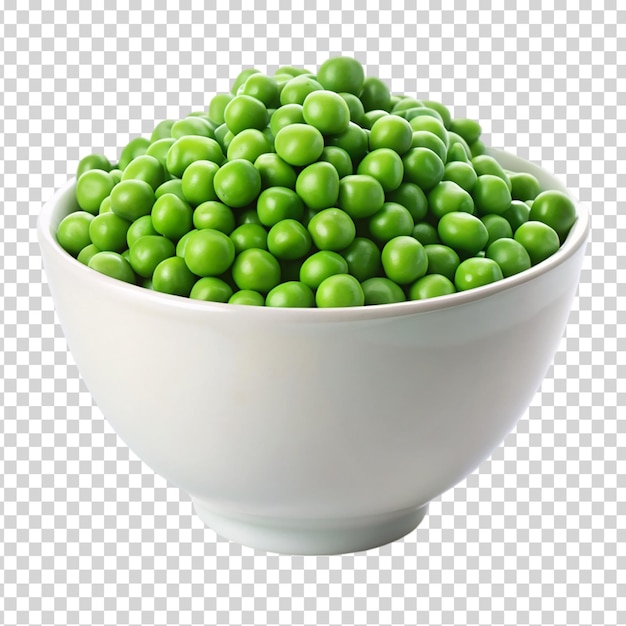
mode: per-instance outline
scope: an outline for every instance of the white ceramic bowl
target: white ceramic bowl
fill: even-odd
[[[426,513],[428,502],[466,477],[500,444],[529,406],[558,348],[577,287],[590,225],[588,210],[578,202],[578,219],[559,252],[526,272],[480,288],[431,300],[344,309],[276,309],[201,302],[154,292],[103,276],[74,260],[57,244],[54,231],[62,218],[76,208],[72,180],[44,206],[37,229],[52,296],[70,348],[85,381],[99,407],[128,446],[154,470],[190,494],[201,520],[225,537],[264,550],[300,554],[328,554],[363,550],[392,541],[415,529]],[[559,181],[539,167],[502,151],[490,151],[506,169],[532,172],[544,187],[565,190]]]

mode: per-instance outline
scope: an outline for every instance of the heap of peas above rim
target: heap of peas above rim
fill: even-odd
[[[575,208],[569,197],[555,190],[543,190],[531,174],[506,171],[485,152],[479,123],[468,119],[454,119],[443,104],[395,94],[377,77],[365,75],[362,65],[351,57],[332,57],[313,73],[301,68],[280,67],[272,77],[248,68],[235,79],[230,92],[213,96],[206,111],[158,123],[149,138],[135,137],[122,151],[116,165],[99,153],[81,159],[76,174],[76,198],[79,209],[61,220],[56,236],[62,248],[92,269],[123,281],[169,294],[201,300],[280,307],[339,307],[382,304],[436,297],[475,288],[524,271],[558,251],[576,218]]]

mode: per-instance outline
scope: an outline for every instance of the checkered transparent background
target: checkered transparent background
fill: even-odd
[[[618,0],[522,0],[501,11],[497,2],[365,2],[360,0],[305,2],[221,2],[218,11],[200,2],[133,1],[113,10],[81,9],[91,3],[4,0],[0,28],[0,108],[2,188],[0,192],[1,412],[0,429],[0,623],[5,625],[348,624],[583,624],[626,624],[626,390],[626,258],[617,250],[626,240],[626,91],[626,11]],[[42,203],[73,173],[78,159],[94,149],[113,157],[131,137],[150,132],[155,120],[180,117],[207,104],[210,94],[226,90],[240,68],[253,65],[268,72],[283,64],[316,66],[331,53],[353,54],[397,92],[430,96],[450,105],[455,115],[480,119],[489,144],[507,148],[554,171],[593,211],[593,230],[578,296],[556,359],[528,412],[498,450],[472,476],[431,504],[430,513],[417,531],[394,544],[363,553],[332,557],[295,557],[266,554],[221,539],[199,521],[187,496],[147,469],[118,439],[86,391],[56,320],[36,242],[35,225]]]

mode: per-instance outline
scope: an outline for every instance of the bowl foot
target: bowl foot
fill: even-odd
[[[193,497],[195,511],[204,523],[220,535],[230,540],[262,551],[298,555],[323,555],[349,553],[370,549],[392,542],[408,534],[419,525],[427,513],[428,505],[391,513],[362,518],[311,520],[273,518],[243,514],[234,514],[215,511],[208,502]]]

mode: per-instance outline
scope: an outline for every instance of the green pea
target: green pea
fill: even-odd
[[[257,211],[255,207],[251,205],[249,207],[237,212],[235,216],[237,226],[245,224],[254,224],[258,225],[263,226],[262,222],[261,222]]]
[[[98,214],[106,213],[111,211],[111,200],[110,195],[103,199],[99,209]]]
[[[158,235],[157,231],[154,228],[151,217],[150,215],[144,215],[131,223],[127,231],[126,240],[129,248],[141,237],[149,235]]]
[[[348,273],[348,263],[341,255],[336,252],[328,250],[323,250],[315,253],[308,257],[302,264],[300,270],[300,281],[308,285],[311,289],[316,290],[323,281],[330,276]]]
[[[235,247],[236,254],[238,254],[243,250],[253,248],[267,249],[267,237],[268,233],[264,227],[258,224],[247,223],[239,226],[230,233],[230,237]]]
[[[251,96],[262,102],[268,108],[274,108],[278,107],[280,103],[279,98],[279,89],[277,81],[273,78],[259,73],[255,73],[249,77],[241,87],[241,94]]]
[[[334,166],[340,178],[353,174],[353,166],[351,157],[345,150],[337,146],[326,146],[323,150],[319,158],[319,161],[327,162]]]
[[[514,200],[513,199],[508,209],[501,214],[510,224],[513,232],[515,232],[519,226],[529,220],[530,208],[525,202]]]
[[[309,94],[315,91],[323,89],[322,85],[316,80],[309,75],[299,75],[286,82],[283,87],[280,93],[280,104],[283,106],[289,104],[298,104],[302,105]]]
[[[235,94],[238,92],[239,88],[243,86],[250,76],[254,74],[260,73],[258,69],[254,68],[246,68],[240,72],[231,86],[231,94]]]
[[[376,276],[381,272],[382,268],[380,251],[377,245],[371,239],[363,237],[356,237],[352,243],[340,253],[347,262],[347,271],[341,271],[337,273],[349,273],[354,276],[361,282]]]
[[[233,212],[230,207],[216,200],[210,200],[198,205],[193,212],[193,224],[196,229],[211,229],[220,231],[229,236],[235,227],[235,217]]]
[[[479,139],[470,144],[470,154],[472,158],[479,156],[484,155],[486,151],[486,147],[484,143]]]
[[[146,151],[145,155],[155,158],[160,163],[164,173],[163,180],[167,179],[169,175],[166,165],[167,157],[169,150],[176,140],[172,138],[163,138],[157,140],[150,144],[150,145]]]
[[[451,212],[464,212],[472,214],[474,211],[474,202],[470,194],[454,182],[441,180],[428,194],[428,203],[431,214],[438,219]]]
[[[385,194],[382,186],[375,178],[365,175],[358,174],[346,176],[339,181],[339,185],[338,206],[350,216],[355,219],[369,217],[381,209],[385,199]]]
[[[381,118],[389,115],[389,112],[379,109],[369,111],[362,116],[361,123],[362,127],[370,130],[376,121]]]
[[[262,154],[255,160],[254,165],[260,173],[261,179],[261,188],[264,189],[275,186],[284,187],[295,189],[297,174],[293,167],[284,161],[280,156],[274,152]]]
[[[369,138],[369,146],[370,150],[374,150],[382,148],[388,148],[403,156],[411,147],[412,135],[413,131],[409,122],[403,118],[393,115],[379,118],[372,126]]]
[[[315,306],[315,297],[311,288],[299,281],[287,281],[277,285],[267,294],[265,302],[266,306],[275,307],[291,307],[306,308]]]
[[[208,119],[217,127],[224,124],[224,110],[233,97],[231,94],[225,93],[214,95],[209,104],[208,111]]]
[[[458,291],[463,291],[472,289],[492,283],[502,279],[503,275],[499,265],[493,259],[476,257],[470,257],[460,263],[456,271],[454,282],[455,286]]]
[[[546,259],[557,251],[560,246],[559,236],[553,228],[542,222],[530,220],[518,227],[514,234],[514,240],[523,245],[530,257],[533,266]]]
[[[310,92],[302,103],[304,120],[309,124],[315,127],[324,135],[341,134],[347,130],[350,119],[350,110],[345,100],[335,92],[326,90]]]
[[[63,249],[75,257],[87,246],[92,243],[89,234],[90,225],[94,218],[92,213],[84,211],[76,211],[63,218],[58,227],[56,233],[57,240]]]
[[[406,297],[402,288],[390,279],[383,277],[371,277],[362,282],[361,286],[364,294],[364,304],[367,306],[372,305],[387,304],[406,301]]]
[[[462,212],[454,212],[443,215],[438,224],[437,231],[442,243],[451,247],[457,251],[466,254],[475,254],[484,249],[487,243],[489,235],[487,229],[480,219],[468,213]]]
[[[480,218],[487,229],[489,237],[486,246],[488,246],[495,241],[502,238],[510,238],[514,235],[510,224],[503,216],[494,214],[487,214]]]
[[[263,306],[265,303],[265,297],[257,291],[245,289],[247,290],[241,290],[234,292],[228,301],[229,304],[233,304],[255,306]]]
[[[358,96],[362,102],[366,112],[375,109],[390,110],[390,92],[388,87],[383,81],[376,77],[370,76],[364,79],[361,91]]]
[[[470,163],[459,161],[450,161],[444,167],[444,171],[443,180],[454,182],[467,192],[471,193],[477,180],[477,175]]]
[[[176,256],[184,258],[187,245],[191,237],[198,229],[192,229],[186,233],[180,238],[176,244]]]
[[[295,190],[298,195],[307,206],[316,211],[331,207],[336,204],[339,192],[339,176],[337,171],[334,166],[326,162],[316,162],[304,168],[300,173],[297,178]]]
[[[442,122],[440,115],[434,110],[430,108],[426,107],[420,105],[400,112],[399,115],[400,115],[410,122],[414,119],[418,117],[425,117],[429,119],[434,119],[437,121]]]
[[[151,185],[142,180],[129,179],[119,182],[113,189],[111,193],[111,211],[117,215],[129,221],[133,221],[144,215],[149,215],[155,202],[155,193]]]
[[[427,274],[440,274],[453,281],[456,270],[460,262],[459,256],[451,247],[441,244],[427,244],[424,246],[428,259],[428,265]]]
[[[299,221],[292,219],[284,219],[272,226],[267,236],[267,247],[270,253],[280,260],[294,260],[304,257],[310,250],[312,241],[311,236],[307,230]]]
[[[112,212],[106,212],[95,217],[91,222],[89,226],[89,237],[92,243],[102,251],[112,251],[122,253],[127,247],[127,232],[130,225],[129,221],[120,217]]]
[[[482,154],[472,158],[471,163],[478,177],[488,174],[496,176],[502,179],[506,184],[510,192],[512,189],[512,183],[502,167],[494,158],[488,155]]]
[[[539,194],[541,190],[538,180],[533,175],[523,172],[518,173],[513,173],[509,174],[509,179],[511,183],[511,194],[513,199],[521,201],[534,200]]]
[[[76,172],[76,179],[78,180],[84,172],[91,170],[101,170],[108,173],[112,168],[111,163],[107,157],[101,154],[95,154],[90,154],[79,161]]]
[[[154,270],[152,280],[153,289],[159,292],[186,297],[190,295],[191,290],[197,279],[197,277],[189,270],[184,259],[178,256],[174,256],[165,259],[158,264]]]
[[[481,214],[489,213],[502,214],[509,208],[511,201],[511,195],[507,185],[500,177],[494,175],[487,174],[479,176],[473,189],[472,194],[476,207]]]
[[[415,224],[412,235],[414,238],[424,245],[441,243],[440,241],[437,230],[433,225],[425,221],[422,221]]]
[[[163,183],[163,184],[158,187],[154,194],[156,199],[160,197],[165,194],[169,193],[173,194],[177,196],[182,200],[187,201],[182,186],[182,180],[178,178],[173,178]]]
[[[77,202],[81,209],[92,214],[96,214],[104,198],[110,195],[115,186],[115,182],[109,173],[100,169],[90,169],[81,175],[76,184],[76,189],[75,193]]]
[[[422,105],[422,103],[414,98],[406,96],[400,96],[400,99],[393,105],[392,112],[394,115],[398,115],[403,112]]]
[[[176,121],[171,128],[171,138],[178,139],[185,136],[200,136],[214,138],[213,128],[208,120],[197,116],[192,116]]]
[[[304,123],[303,106],[300,104],[287,104],[275,110],[270,119],[270,129],[275,137],[281,129],[292,124],[299,124]]]
[[[321,282],[315,294],[315,301],[318,308],[330,308],[360,306],[364,306],[364,295],[363,290],[359,282],[355,277],[348,274],[337,274],[328,277]]]
[[[279,130],[275,138],[275,149],[279,156],[285,161],[291,165],[298,166],[304,166],[314,162],[318,159],[322,152],[324,147],[324,140],[322,134],[315,127],[304,124],[292,124]]]
[[[388,148],[381,148],[369,152],[361,161],[357,169],[357,174],[368,175],[378,180],[385,192],[393,191],[399,187],[402,182],[404,173],[404,168],[401,157],[394,151]]]
[[[188,135],[180,138],[171,146],[167,155],[166,166],[168,171],[174,176],[181,178],[186,168],[195,161],[202,160],[208,160],[219,164],[224,160],[224,155],[219,144],[215,139],[200,136]]]
[[[236,135],[229,144],[227,151],[227,158],[231,161],[235,159],[245,159],[254,163],[259,156],[265,153],[269,153],[273,151],[271,143],[262,132],[256,129],[245,129]]]
[[[473,143],[478,140],[482,132],[481,126],[477,121],[470,119],[452,119],[449,126],[449,129],[463,138],[468,145]]]
[[[233,288],[226,282],[219,278],[211,276],[201,278],[195,282],[189,294],[189,298],[197,300],[227,303],[233,294]]]
[[[136,277],[134,272],[128,261],[117,252],[109,251],[100,251],[93,255],[88,262],[88,267],[108,276],[132,284],[136,284]]]
[[[576,209],[574,204],[570,198],[565,194],[557,190],[550,190],[542,192],[535,197],[529,215],[529,220],[542,222],[554,229],[559,237],[561,243],[565,240],[576,219]]]
[[[423,276],[410,286],[408,294],[410,300],[419,300],[448,295],[456,292],[455,284],[446,276],[434,273]]]
[[[127,166],[122,175],[122,181],[127,180],[141,180],[148,183],[154,191],[165,181],[165,171],[160,161],[154,157],[145,154],[136,158]]]
[[[464,163],[470,163],[470,159],[464,147],[459,143],[453,143],[451,142],[448,148],[447,153],[447,163],[459,162]]]
[[[223,153],[226,153],[231,141],[234,137],[233,133],[229,130],[225,123],[216,128],[214,132],[214,136]]]
[[[139,156],[145,154],[150,144],[148,139],[141,137],[137,137],[132,140],[125,146],[121,152],[117,167],[121,170],[124,171],[130,162]]]
[[[290,219],[301,220],[304,211],[304,207],[301,199],[293,190],[282,187],[271,187],[261,192],[257,201],[257,212],[261,224],[270,227],[284,219]]]
[[[267,109],[263,103],[255,98],[248,95],[236,95],[226,106],[224,112],[224,117],[225,123],[229,131],[236,135],[243,130],[251,128],[261,130],[268,124],[269,116]]]
[[[172,241],[165,237],[158,235],[145,235],[136,240],[130,248],[129,261],[135,273],[144,278],[151,278],[157,265],[165,259],[175,256],[175,247]]]
[[[162,139],[167,139],[171,138],[171,129],[176,120],[171,120],[167,119],[158,123],[155,127],[150,137],[150,143],[152,144]]]
[[[235,258],[235,248],[231,239],[225,233],[212,229],[198,230],[189,237],[184,253],[184,260],[191,272],[200,277],[211,276],[219,276],[229,269]]]
[[[398,236],[386,243],[381,254],[381,260],[385,274],[388,278],[401,285],[405,285],[415,281],[426,273],[428,265],[428,259],[423,245],[412,236]]]
[[[422,189],[413,183],[403,182],[396,190],[386,193],[385,197],[387,201],[398,203],[405,207],[410,213],[415,223],[424,219],[428,210],[428,201],[426,196]]]
[[[372,237],[378,242],[383,244],[398,236],[404,235],[408,236],[412,234],[414,226],[414,221],[409,211],[403,206],[397,203],[391,202],[385,202],[379,211],[369,218],[369,231]]]
[[[353,164],[358,164],[368,150],[368,145],[369,139],[366,131],[351,121],[348,128],[344,133],[327,137],[326,142],[328,146],[336,146],[345,150],[349,155]]]
[[[446,129],[449,129],[452,121],[452,118],[449,110],[446,106],[441,103],[435,101],[425,100],[421,104],[426,107],[435,110],[439,114]]]
[[[219,199],[228,206],[237,208],[246,206],[256,199],[261,190],[261,177],[259,172],[252,163],[244,159],[238,159],[228,162],[221,166],[219,170],[215,175],[213,182],[215,191]]]
[[[443,155],[443,160],[447,159],[447,149],[449,140],[448,136],[448,132],[443,122],[433,117],[425,115],[420,115],[412,118],[409,122],[413,132],[430,132],[439,138],[442,142],[446,150]]]
[[[344,56],[336,56],[328,59],[321,64],[317,72],[317,79],[323,88],[337,92],[347,92],[355,95],[359,95],[363,86],[364,78],[364,71],[363,67],[359,61],[353,58]]]
[[[448,136],[449,141],[448,146],[448,161],[453,160],[460,160],[469,162],[472,157],[470,148],[467,142],[460,135],[453,131],[449,129]],[[450,151],[453,146],[460,146],[463,153],[459,153],[457,159],[451,159],[450,155]]]
[[[280,282],[281,274],[281,270],[279,262],[270,252],[261,249],[253,248],[241,251],[236,257],[232,269],[232,277],[239,289],[247,289],[257,291],[264,294],[268,292]]]
[[[403,161],[405,173],[405,181],[411,182],[418,185],[425,192],[431,189],[442,180],[444,171],[444,164],[440,157],[434,152],[428,148],[422,147],[411,148],[403,157]]]
[[[447,154],[447,145],[435,134],[426,130],[413,131],[412,135],[411,148],[427,148],[433,151],[440,159],[444,163],[446,162]]]
[[[348,213],[338,208],[329,208],[321,211],[313,216],[308,225],[308,230],[316,247],[320,250],[326,250],[339,251],[348,247],[354,241],[356,234],[356,229],[353,221]]]
[[[94,244],[89,244],[81,250],[76,258],[81,264],[87,265],[93,256],[100,251]]]
[[[116,168],[112,169],[111,169],[109,173],[113,180],[115,185],[116,185],[122,180],[122,176],[123,172],[120,170]]]
[[[489,245],[486,251],[486,257],[492,259],[499,265],[504,277],[510,276],[526,270],[531,267],[531,260],[529,255],[523,245],[511,238],[500,238]]]
[[[151,214],[152,222],[155,229],[158,233],[175,241],[177,241],[193,227],[193,210],[190,205],[173,194],[165,194],[156,200],[153,206]]]
[[[346,103],[350,112],[350,121],[357,125],[362,126],[363,119],[365,114],[363,104],[359,98],[355,95],[347,92],[340,92],[339,94]]]
[[[181,181],[181,187],[183,195],[187,202],[193,206],[199,205],[207,201],[217,200],[217,195],[214,188],[214,180],[215,176],[219,170],[219,166],[212,161],[200,160],[192,163],[185,169]]]

